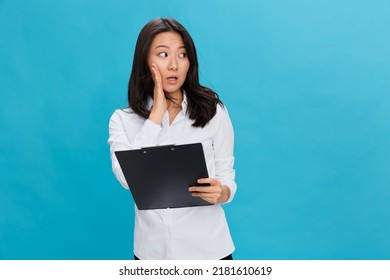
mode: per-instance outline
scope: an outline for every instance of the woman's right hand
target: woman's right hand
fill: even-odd
[[[166,100],[162,85],[162,80],[161,75],[156,65],[156,64],[153,63],[151,68],[153,80],[155,85],[154,86],[154,91],[153,106],[151,112],[149,116],[149,119],[155,123],[160,125],[162,122],[163,117],[165,112],[167,108],[167,100]]]

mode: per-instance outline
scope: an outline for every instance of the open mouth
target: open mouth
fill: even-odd
[[[175,81],[179,78],[175,76],[170,76],[172,77],[168,77],[167,80],[170,81]]]

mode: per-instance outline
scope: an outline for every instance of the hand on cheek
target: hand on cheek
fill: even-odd
[[[153,98],[154,103],[153,106],[152,110],[149,116],[149,119],[154,122],[158,124],[161,124],[163,116],[166,110],[167,106],[167,102],[164,93],[162,85],[162,80],[160,72],[156,64],[152,62],[151,68],[151,72],[154,83]]]

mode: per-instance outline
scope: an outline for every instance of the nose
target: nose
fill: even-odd
[[[168,66],[168,70],[172,70],[175,71],[179,68],[178,67],[177,61],[175,57],[171,56],[169,62]]]

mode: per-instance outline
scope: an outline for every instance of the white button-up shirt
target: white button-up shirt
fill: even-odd
[[[123,187],[129,188],[115,155],[115,151],[134,149],[150,146],[177,144],[202,143],[209,176],[217,179],[224,185],[228,186],[230,190],[229,203],[233,198],[236,191],[233,150],[234,140],[233,128],[227,110],[219,105],[217,107],[217,113],[204,128],[196,128],[192,126],[193,121],[186,115],[187,99],[185,93],[181,111],[170,126],[168,112],[166,111],[161,125],[156,124],[135,114],[131,109],[117,110],[112,115],[109,125],[109,137],[108,142],[110,146],[113,172]],[[209,206],[192,207],[168,209],[140,210],[135,206],[134,249],[134,254],[141,259],[220,259],[232,253],[235,248],[229,230],[224,211],[220,204]]]

